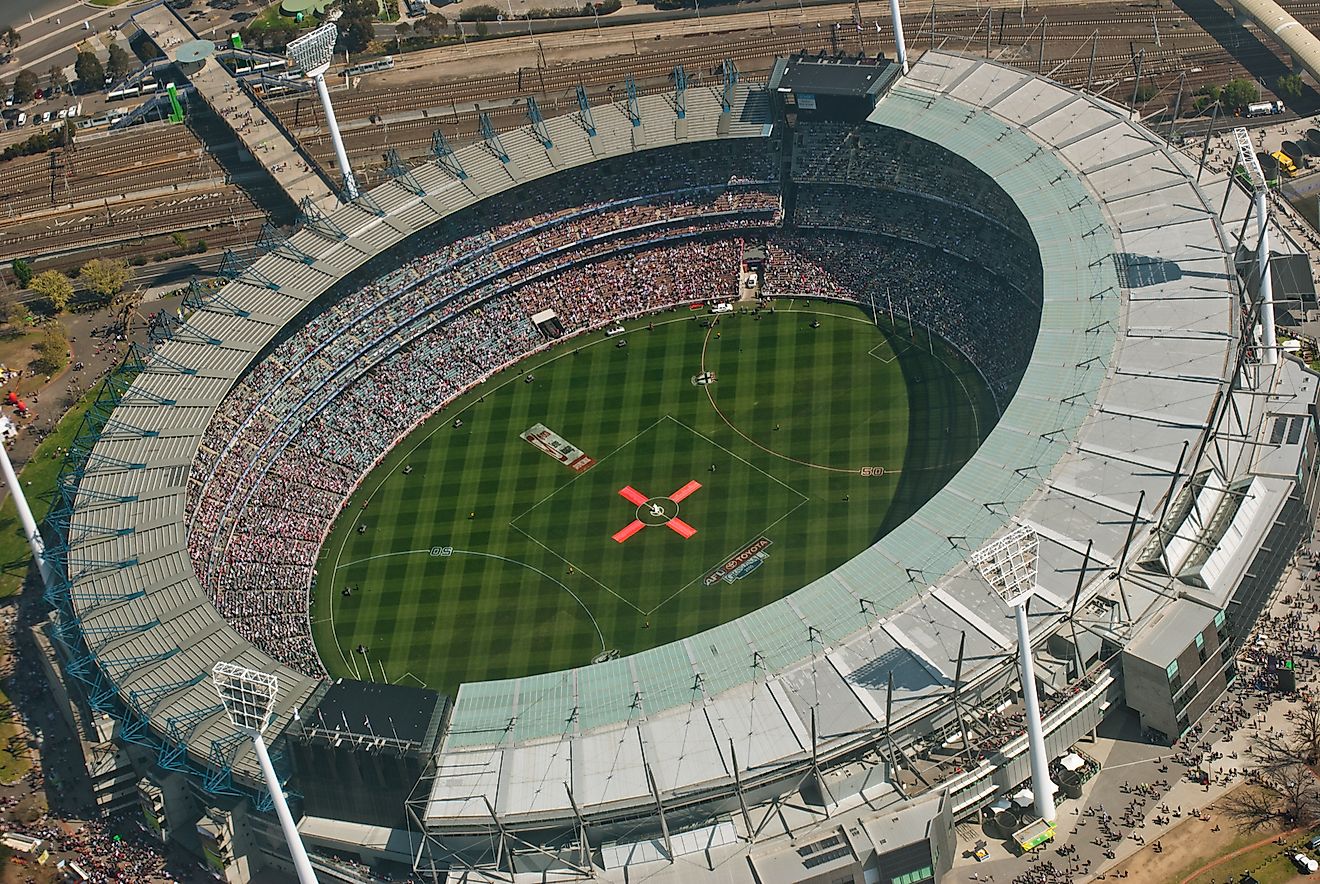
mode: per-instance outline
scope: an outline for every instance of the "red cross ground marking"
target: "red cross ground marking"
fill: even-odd
[[[650,498],[630,486],[626,486],[617,493],[637,507],[637,518],[612,536],[616,542],[621,543],[648,526],[665,525],[685,539],[689,538],[696,533],[696,529],[678,518],[678,503],[701,487],[701,483],[694,480],[687,483],[667,497]]]

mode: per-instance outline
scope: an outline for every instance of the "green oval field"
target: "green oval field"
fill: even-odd
[[[628,654],[692,635],[780,598],[852,557],[909,516],[958,470],[993,426],[996,411],[984,383],[966,361],[923,331],[878,324],[852,306],[801,301],[770,312],[725,315],[713,328],[701,327],[706,314],[671,312],[628,324],[625,347],[599,333],[570,340],[475,389],[413,432],[367,477],[321,550],[313,615],[314,638],[330,673],[454,690],[460,682],[511,677],[585,664],[604,651]],[[524,438],[535,427],[537,445]]]

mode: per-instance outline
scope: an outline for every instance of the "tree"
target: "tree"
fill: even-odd
[[[4,47],[6,53],[11,53],[18,47],[21,42],[21,35],[13,26],[9,26],[0,31],[0,46]]]
[[[1300,713],[1293,719],[1295,726],[1290,733],[1268,730],[1255,733],[1249,753],[1254,763],[1247,774],[1251,788],[1237,790],[1225,799],[1224,810],[1242,831],[1283,823],[1288,826],[1309,825],[1320,820],[1320,781],[1311,767],[1320,759],[1320,710],[1306,708],[1311,704],[1302,704]]]
[[[33,276],[33,274],[29,263],[22,259],[15,259],[12,263],[12,268],[16,278],[21,288],[27,288]]]
[[[339,46],[340,50],[355,53],[364,52],[375,37],[374,25],[370,19],[364,18],[353,18],[340,21]]]
[[[1299,74],[1287,74],[1281,76],[1276,80],[1275,91],[1280,97],[1291,101],[1300,97],[1303,89],[1303,80]]]
[[[130,276],[126,261],[96,258],[88,261],[82,265],[79,277],[92,292],[104,298],[111,298],[122,291]]]
[[[134,59],[117,43],[112,43],[109,48],[109,54],[106,66],[106,74],[112,79],[117,81],[122,79],[132,72],[134,65]]]
[[[22,70],[15,77],[13,89],[13,99],[16,104],[25,104],[31,101],[34,97],[38,82],[36,74],[27,70]]]
[[[56,270],[47,270],[33,277],[29,286],[32,290],[48,299],[56,313],[60,313],[66,310],[73,294],[73,286],[68,277]]]
[[[23,307],[13,292],[6,290],[0,293],[0,322],[10,326],[16,326],[24,313]]]
[[[461,21],[494,21],[498,19],[500,12],[498,8],[492,5],[487,5],[483,4],[470,7],[462,12],[459,17]]]
[[[90,91],[101,88],[104,84],[105,70],[97,56],[93,52],[78,52],[75,64],[75,73],[84,90]]]
[[[436,37],[444,35],[448,28],[448,21],[445,16],[437,13],[431,13],[416,22],[413,30],[418,33]]]
[[[54,374],[63,369],[67,363],[68,357],[68,343],[65,331],[62,324],[56,320],[46,324],[44,332],[36,347],[38,356],[36,366],[48,374]]]
[[[56,90],[61,90],[69,83],[62,66],[56,64],[49,68],[47,73],[50,87]]]
[[[1259,92],[1255,81],[1244,79],[1234,79],[1225,85],[1220,98],[1222,106],[1226,109],[1232,111],[1240,110],[1258,99]]]
[[[413,29],[411,25],[408,22],[404,21],[396,24],[395,27],[396,37],[400,40],[407,39],[412,35]]]

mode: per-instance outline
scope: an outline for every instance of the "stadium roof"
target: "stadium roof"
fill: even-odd
[[[1183,158],[1116,107],[1022,71],[948,53],[932,52],[879,103],[869,121],[933,141],[974,162],[1012,197],[1026,216],[1040,248],[1045,284],[1041,329],[1027,374],[996,428],[968,464],[908,521],[843,566],[777,603],[680,642],[590,667],[505,681],[462,685],[438,763],[426,819],[439,832],[486,815],[485,798],[507,822],[567,812],[563,790],[545,788],[546,782],[569,782],[579,805],[600,808],[651,801],[645,766],[669,799],[732,783],[730,744],[736,747],[744,781],[805,762],[814,710],[825,752],[919,717],[950,696],[960,638],[966,636],[964,682],[976,683],[1012,666],[1013,631],[1009,610],[963,562],[970,553],[1013,521],[1032,525],[1042,538],[1033,636],[1050,633],[1069,611],[1088,543],[1093,542],[1086,601],[1116,561],[1140,498],[1139,523],[1153,522],[1184,447],[1200,439],[1235,357],[1234,280],[1215,215],[1191,180]],[[1184,273],[1142,274],[1151,263],[1188,268]],[[885,721],[886,690],[892,672],[894,719]]]

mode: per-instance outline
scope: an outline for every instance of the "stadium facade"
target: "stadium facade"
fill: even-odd
[[[544,120],[435,157],[326,216],[308,205],[303,226],[215,291],[195,290],[186,315],[150,351],[131,356],[94,407],[61,475],[50,519],[57,578],[47,589],[55,613],[41,634],[61,663],[52,673],[113,752],[96,772],[108,807],[137,800],[151,829],[202,854],[215,872],[235,882],[288,862],[255,763],[204,679],[218,660],[276,673],[281,687],[268,737],[288,775],[302,834],[326,880],[371,880],[358,862],[385,871],[406,866],[437,880],[623,879],[643,871],[657,880],[922,882],[941,878],[954,859],[955,827],[1029,779],[1026,739],[1013,716],[1019,698],[1012,613],[966,560],[980,547],[1020,525],[1040,537],[1031,631],[1050,758],[1063,756],[1113,711],[1133,709],[1152,738],[1177,739],[1236,677],[1233,656],[1315,515],[1316,376],[1292,359],[1259,365],[1252,296],[1234,265],[1231,236],[1187,158],[1110,103],[1002,64],[933,50],[883,89],[866,88],[865,122],[842,125],[729,74],[719,83]],[[958,223],[991,230],[999,247],[980,262],[1028,255],[1003,273],[1017,282],[983,304],[907,306],[905,316],[961,347],[999,397],[1000,422],[967,465],[911,518],[834,572],[741,619],[661,648],[569,671],[461,686],[452,703],[429,692],[315,679],[263,651],[218,614],[189,553],[189,485],[220,402],[287,329],[308,319],[341,280],[424,229],[486,198],[573,167],[718,139],[761,140],[780,163],[786,220],[821,230],[865,227],[865,220],[829,221],[831,204],[902,199]]]

